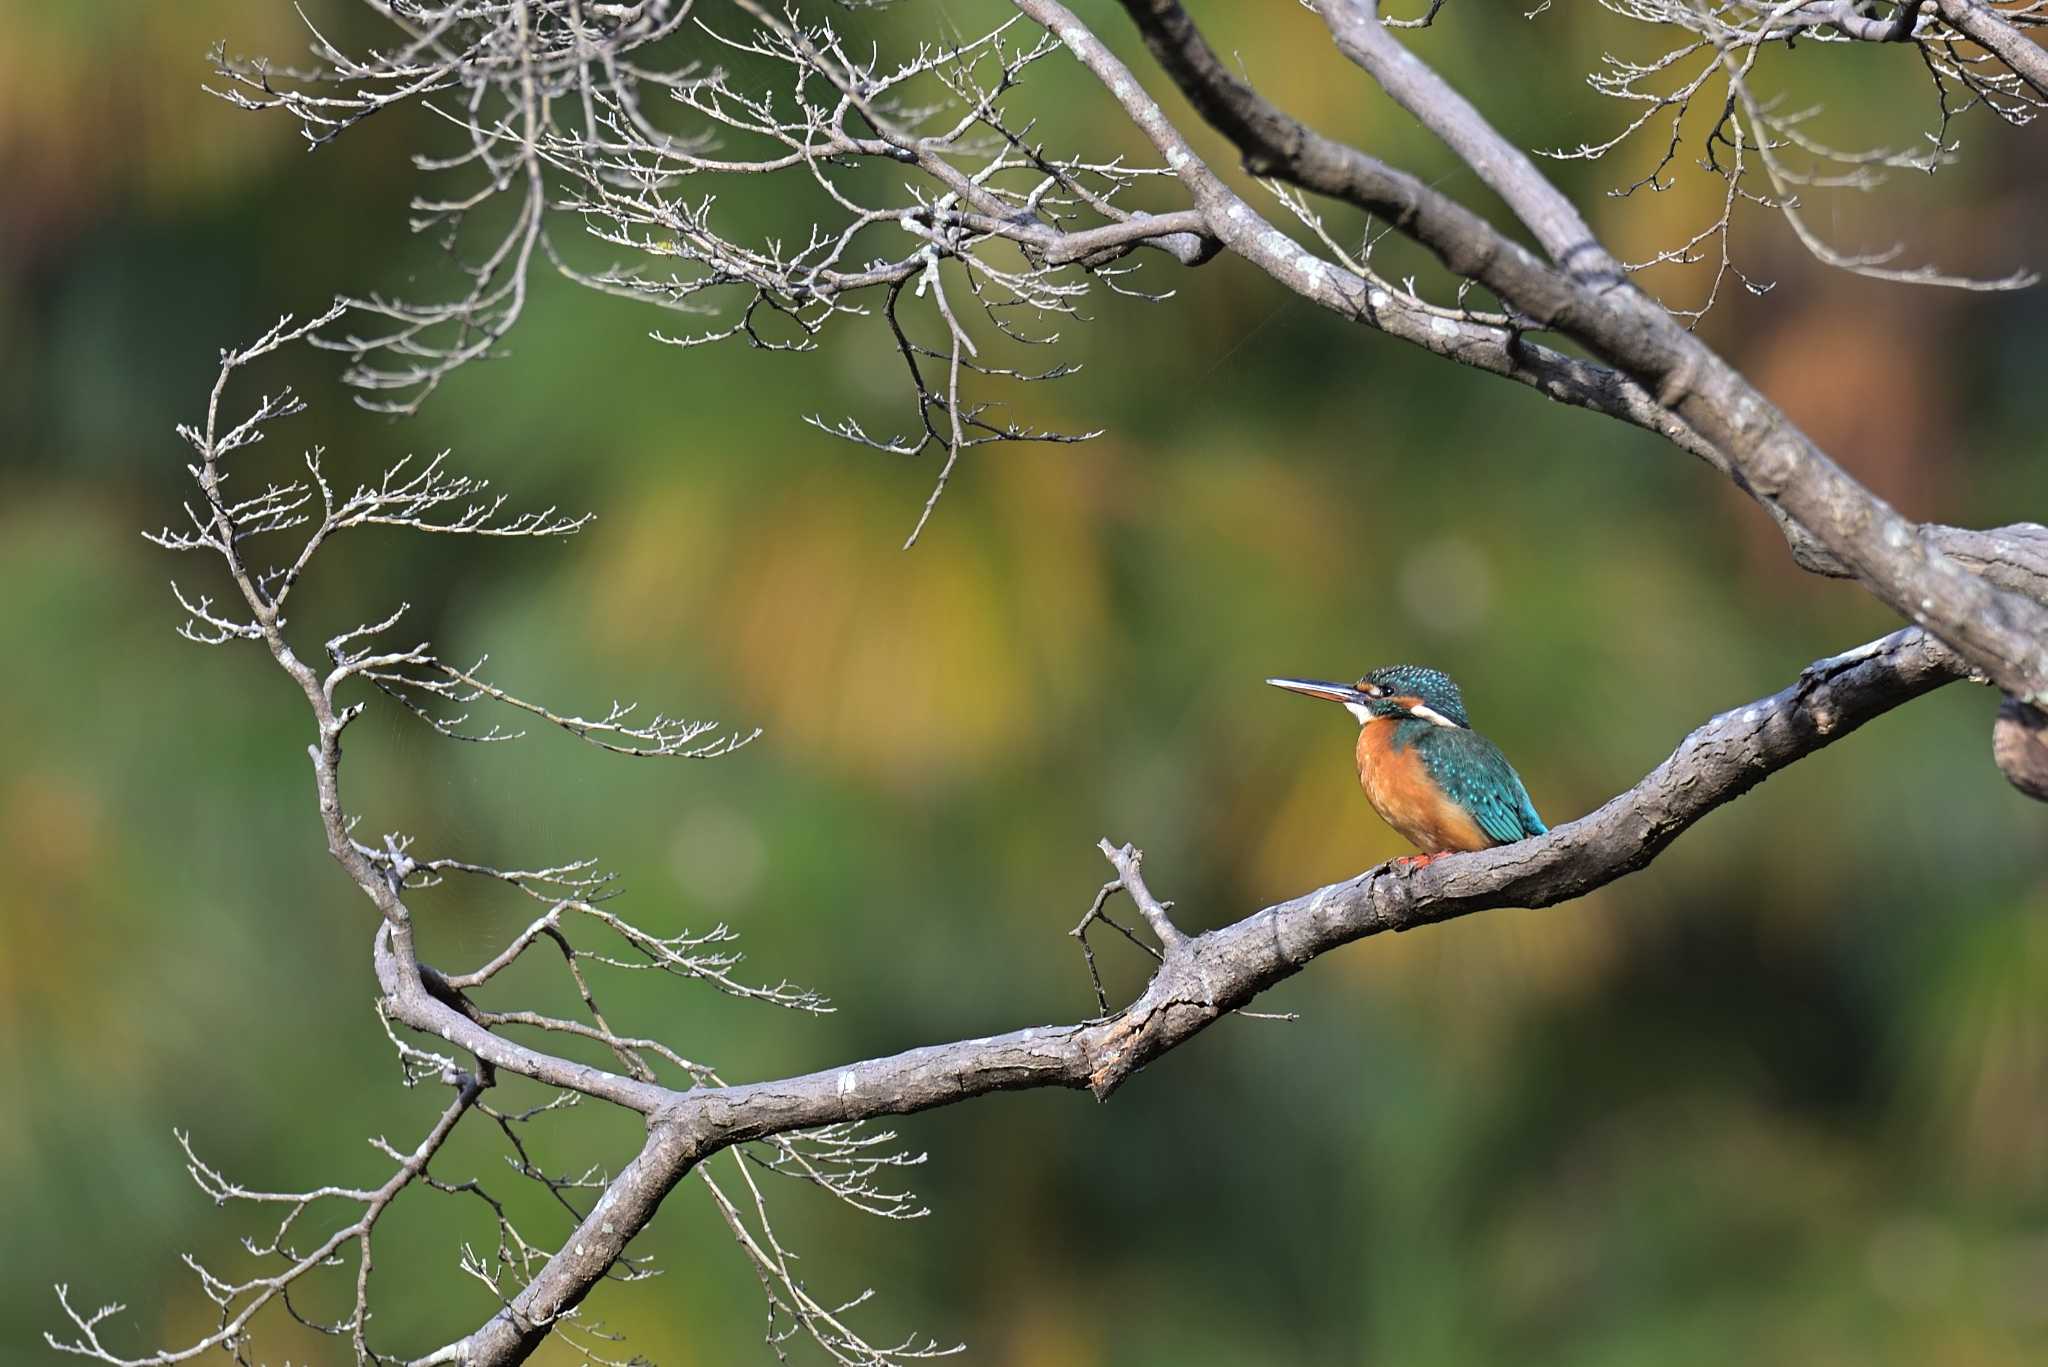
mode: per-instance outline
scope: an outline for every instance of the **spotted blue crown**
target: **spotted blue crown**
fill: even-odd
[[[1456,725],[1469,728],[1471,723],[1464,707],[1460,690],[1453,680],[1439,670],[1417,665],[1395,665],[1372,670],[1359,681],[1360,685],[1371,683],[1387,690],[1390,694],[1419,698],[1428,707]]]

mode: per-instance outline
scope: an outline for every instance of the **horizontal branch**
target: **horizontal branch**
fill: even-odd
[[[1440,859],[1417,871],[1385,864],[1196,937],[1169,940],[1151,984],[1135,1003],[1109,1020],[1039,1027],[919,1049],[775,1081],[674,1091],[651,1113],[649,1140],[555,1257],[510,1304],[476,1333],[421,1360],[485,1365],[523,1362],[559,1316],[573,1309],[691,1168],[724,1148],[789,1132],[935,1108],[993,1092],[1042,1087],[1084,1088],[1105,1099],[1135,1072],[1332,949],[1387,930],[1403,930],[1502,906],[1542,907],[1573,899],[1643,867],[1701,817],[1886,711],[1968,673],[1955,653],[1918,628],[1908,628],[1844,654],[1817,661],[1781,692],[1708,720],[1634,787],[1591,814],[1531,841]],[[432,1005],[422,1025],[468,1047],[467,1022],[446,1002],[422,992]],[[1122,880],[1136,865],[1129,847],[1110,853]]]

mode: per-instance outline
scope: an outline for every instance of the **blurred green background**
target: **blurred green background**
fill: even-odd
[[[1258,682],[1415,659],[1450,670],[1555,823],[1629,786],[1691,727],[1894,625],[1860,590],[1795,572],[1763,516],[1708,471],[1652,439],[1345,326],[1228,261],[1146,272],[1164,305],[1096,297],[1066,352],[1080,376],[1009,397],[1028,420],[1108,432],[1083,447],[994,447],[968,457],[919,547],[898,550],[936,470],[825,438],[802,412],[901,424],[897,362],[878,329],[846,326],[812,357],[657,346],[649,313],[542,279],[506,358],[468,369],[403,424],[355,412],[326,355],[294,355],[254,383],[294,378],[316,406],[249,459],[282,462],[320,441],[339,479],[444,446],[523,506],[591,508],[597,522],[568,544],[451,544],[366,532],[325,556],[295,616],[307,644],[406,599],[452,654],[489,649],[500,681],[586,712],[617,695],[766,732],[737,756],[704,764],[624,762],[553,737],[458,748],[379,702],[351,734],[345,787],[368,832],[412,831],[421,851],[512,864],[597,855],[624,877],[624,910],[657,929],[733,924],[754,972],[826,991],[838,1014],[801,1018],[670,983],[607,983],[611,1016],[747,1080],[1090,1012],[1069,928],[1105,875],[1095,840],[1133,840],[1187,925],[1207,928],[1402,851],[1355,792],[1346,719]],[[2025,1363],[2048,1358],[2048,823],[1986,763],[1992,695],[1958,685],[1902,710],[1713,816],[1650,869],[1569,908],[1494,913],[1336,953],[1272,995],[1299,1023],[1227,1022],[1139,1077],[1106,1108],[1064,1092],[1000,1096],[904,1122],[930,1218],[883,1226],[796,1187],[776,1191],[782,1231],[821,1297],[879,1288],[863,1323],[880,1342],[917,1328],[1016,1367],[1229,1363]],[[447,283],[404,222],[422,116],[379,118],[312,156],[282,118],[241,115],[200,92],[210,43],[295,58],[305,36],[288,4],[42,5],[0,4],[0,749],[0,1362],[46,1362],[58,1280],[85,1306],[124,1300],[108,1337],[133,1351],[204,1333],[207,1309],[178,1253],[235,1269],[243,1225],[192,1187],[171,1131],[248,1185],[380,1181],[371,1135],[414,1144],[441,1098],[406,1091],[371,1011],[370,916],[321,851],[306,768],[304,708],[256,651],[186,645],[166,580],[217,592],[210,570],[144,544],[188,489],[172,424],[198,415],[217,350],[341,291]],[[1749,218],[1737,248],[1769,296],[1730,295],[1705,328],[1854,473],[1916,517],[1982,525],[2048,514],[2038,409],[2043,297],[1914,291],[1821,271],[1768,218]],[[1823,211],[1849,247],[1900,235],[1950,268],[2047,266],[2048,143],[1971,116],[1962,166]],[[1459,5],[1417,42],[1525,146],[1573,145],[1615,125],[1576,74],[1644,36],[1587,6],[1498,30]],[[667,1274],[595,1294],[590,1310],[663,1364],[764,1362],[758,1292],[699,1186],[685,1185],[643,1242]],[[1305,11],[1206,4],[1214,41],[1294,111],[1487,201],[1337,57]],[[377,1326],[386,1347],[422,1351],[482,1321],[491,1298],[452,1268],[476,1212],[416,1190],[384,1227]],[[1805,48],[1797,56],[1844,137],[1912,139],[1932,101],[1910,52]],[[1636,160],[1560,174],[1625,254],[1680,240],[1711,215],[1716,182],[1626,201],[1600,194],[1643,169]],[[480,961],[530,914],[516,896],[453,888],[417,899],[427,954],[453,969]],[[1031,99],[1046,137],[1102,137],[1115,120],[1072,67],[1044,66]],[[535,1137],[549,1167],[623,1162],[634,1127],[586,1107]],[[898,40],[990,7],[909,3],[846,23]],[[520,1186],[473,1124],[435,1171]],[[338,1361],[338,1345],[277,1330],[267,1360]],[[307,6],[336,35],[375,33],[346,0]],[[1113,6],[1089,4],[1106,38],[1141,58]],[[1126,993],[1142,967],[1112,942],[1103,954]]]

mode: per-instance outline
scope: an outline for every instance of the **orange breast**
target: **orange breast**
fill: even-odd
[[[1397,720],[1378,717],[1361,729],[1355,753],[1361,785],[1371,805],[1388,825],[1424,852],[1484,850],[1493,844],[1469,814],[1443,796],[1440,789],[1430,780],[1415,745],[1396,748],[1391,743]]]

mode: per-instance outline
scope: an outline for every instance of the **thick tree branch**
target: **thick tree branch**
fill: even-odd
[[[1582,342],[1657,394],[1659,401],[1716,446],[1759,494],[1775,501],[1849,567],[1866,587],[1900,614],[1933,630],[2002,688],[2026,701],[2048,703],[2048,605],[1999,589],[1943,555],[1914,525],[1834,463],[1736,370],[1655,302],[1628,284],[1621,269],[1566,198],[1460,94],[1396,39],[1365,0],[1322,0],[1321,10],[1341,49],[1398,103],[1444,141],[1522,219],[1572,285],[1563,302],[1505,297],[1507,302]]]
[[[1404,930],[1500,906],[1544,907],[1576,898],[1643,867],[1700,818],[1873,718],[1965,674],[1956,654],[1920,629],[1911,628],[1816,663],[1779,693],[1717,716],[1693,731],[1664,763],[1595,812],[1532,841],[1443,859],[1411,873],[1387,864],[1261,911],[1225,927],[1165,946],[1161,964],[1141,998],[1110,1020],[1030,1029],[914,1050],[781,1080],[674,1092],[652,1118],[649,1140],[546,1269],[505,1309],[477,1332],[422,1359],[421,1363],[503,1364],[524,1361],[555,1317],[574,1307],[655,1212],[664,1196],[700,1162],[731,1145],[821,1126],[927,1110],[998,1091],[1043,1087],[1084,1088],[1105,1099],[1135,1072],[1330,950],[1383,931]],[[419,1028],[457,1030],[460,1013],[435,999]],[[1136,870],[1128,847],[1110,852],[1121,882]],[[390,931],[379,931],[380,962]]]
[[[1936,0],[1936,7],[1943,18],[1996,56],[2040,95],[2048,98],[2048,52],[2017,29],[1998,11],[1982,0]]]
[[[1544,346],[1512,328],[1484,322],[1463,311],[1432,309],[1304,251],[1212,172],[1121,61],[1064,7],[1053,0],[1013,0],[1017,8],[1054,32],[1106,87],[1179,175],[1217,239],[1284,287],[1326,309],[1452,361],[1526,385],[1554,401],[1591,410],[1658,434],[1742,484],[1742,477],[1715,448],[1662,406],[1648,389],[1611,367]],[[1386,217],[1473,278],[1503,293],[1479,271],[1475,248],[1513,252],[1534,280],[1554,274],[1540,259],[1496,233],[1481,218],[1407,174],[1318,135],[1250,95],[1271,125],[1271,137],[1217,124],[1239,142],[1254,173],[1332,195]],[[1768,501],[1802,565],[1822,573],[1847,576],[1848,569]],[[1177,5],[1127,0],[1151,43],[1154,33],[1142,14],[1174,15],[1221,83],[1251,93],[1220,67]],[[1211,121],[1204,97],[1208,79],[1185,80],[1161,47],[1154,52]]]
[[[1237,145],[1249,171],[1348,203],[1385,218],[1433,253],[1453,272],[1477,281],[1530,312],[1563,313],[1582,293],[1560,270],[1532,254],[1471,210],[1416,178],[1351,146],[1326,137],[1276,107],[1237,77],[1216,55],[1177,0],[1123,0],[1149,50],[1205,120]],[[1569,379],[1513,374],[1557,397],[1657,433],[1717,468],[1754,497],[1757,493],[1741,469],[1635,380],[1617,370],[1570,358],[1525,341],[1518,347],[1503,346],[1535,368],[1569,369]],[[2000,588],[2048,603],[2048,530],[2030,523],[1983,532],[1926,523],[1917,530],[1923,541]],[[1821,574],[1851,575],[1845,564],[1772,498],[1758,499],[1783,530],[1799,563]],[[1584,227],[1568,204],[1560,206],[1551,191],[1536,220]],[[1547,183],[1518,152],[1514,184],[1538,196]]]
[[[1999,686],[2023,698],[2048,698],[2048,604],[1995,587],[1942,554],[1929,530],[1907,520],[1836,465],[1737,372],[1654,301],[1633,288],[1572,205],[1459,94],[1404,47],[1357,0],[1329,0],[1322,9],[1340,48],[1455,151],[1513,208],[1552,259],[1546,263],[1463,207],[1361,153],[1314,134],[1229,76],[1174,0],[1122,0],[1153,52],[1201,112],[1266,171],[1385,215],[1460,275],[1484,285],[1533,325],[1560,331],[1591,348],[1627,376],[1624,404],[1586,404],[1673,437],[1682,430],[1715,454],[1687,444],[1813,539],[1894,610],[1938,632]],[[1172,150],[1179,136],[1107,50],[1052,0],[1014,0],[1018,7],[1055,30],[1153,138],[1206,209],[1221,199]],[[1287,271],[1289,243],[1247,242],[1218,226],[1226,245],[1254,259],[1282,257],[1276,276],[1329,307],[1358,316],[1346,296],[1364,285],[1354,277],[1317,290],[1330,270]],[[1507,374],[1482,358],[1492,348],[1529,355],[1535,348],[1505,330],[1432,319],[1438,350]],[[1639,392],[1665,422],[1631,409]],[[1225,219],[1247,212],[1223,201]]]
[[[1503,298],[1561,303],[1570,296],[1570,285],[1552,267],[1463,205],[1418,178],[1351,146],[1319,133],[1260,96],[1221,61],[1177,0],[1123,0],[1150,52],[1202,117],[1238,147],[1247,171],[1353,205],[1381,217],[1429,250],[1454,273],[1483,284]],[[1705,462],[1755,496],[1740,470],[1644,387],[1618,370],[1554,350],[1503,328],[1469,328],[1481,337],[1461,336],[1452,358],[1530,385],[1549,397],[1651,431]],[[1770,499],[1758,500],[1783,532],[1798,563],[1817,573],[1847,578],[1852,571]],[[1433,332],[1424,344],[1435,351],[1444,338]],[[1378,322],[1369,311],[1361,321]]]
[[[1150,52],[1204,120],[1236,145],[1249,172],[1347,203],[1384,219],[1438,257],[1448,269],[1534,311],[1561,312],[1575,297],[1574,285],[1559,271],[1459,202],[1405,171],[1315,130],[1255,92],[1215,53],[1178,0],[1121,0]],[[1753,497],[1758,496],[1742,471],[1641,384],[1622,371],[1551,350],[1494,328],[1504,365],[1480,365],[1538,388],[1549,396],[1656,433],[1720,471]],[[2026,548],[2028,524],[1987,533],[1925,523],[1921,532],[1941,550],[2008,590],[2048,602],[2048,548]],[[1818,574],[1852,578],[1854,572],[1771,498],[1757,500],[1779,525],[1798,564]],[[1494,352],[1490,346],[1461,346],[1452,357],[1468,363]],[[1522,175],[1538,174],[1523,158]]]
[[[1326,15],[1343,48],[1468,160],[1491,187],[1508,199],[1558,264],[1548,265],[1462,206],[1364,154],[1320,136],[1271,106],[1226,72],[1179,5],[1168,0],[1123,0],[1152,50],[1202,114],[1244,150],[1249,166],[1384,215],[1464,277],[1480,282],[1533,322],[1565,332],[1617,363],[1623,376],[1588,366],[1564,384],[1529,378],[1556,396],[1660,432],[1727,472],[1777,514],[1799,550],[1802,532],[1826,553],[1801,557],[1813,569],[1847,568],[1897,611],[1940,632],[2006,690],[2036,697],[2048,684],[2048,606],[1993,587],[1941,553],[1942,537],[1905,519],[1836,466],[1735,371],[1655,303],[1632,288],[1573,207],[1465,101],[1357,6],[1333,0]],[[1016,0],[1019,9],[1050,25],[1112,91],[1203,201],[1219,203],[1224,219],[1247,217],[1241,202],[1203,184],[1207,168],[1187,165],[1185,144],[1115,59],[1061,7],[1046,0]],[[1287,259],[1292,243],[1268,228],[1264,242],[1218,229],[1227,244],[1260,264],[1307,296],[1354,317],[1362,281],[1323,269],[1302,270]],[[1514,374],[1510,355],[1538,359],[1541,351],[1504,330],[1438,319],[1422,345],[1502,374]],[[1610,397],[1605,403],[1577,397],[1598,390]]]
[[[1923,530],[1945,554],[2000,587],[2048,602],[2048,527],[2038,523],[2019,523],[1983,531],[1928,524]]]
[[[2008,697],[2003,699],[1993,730],[1993,756],[1999,768],[2016,788],[2037,800],[2048,801],[2048,714]]]

